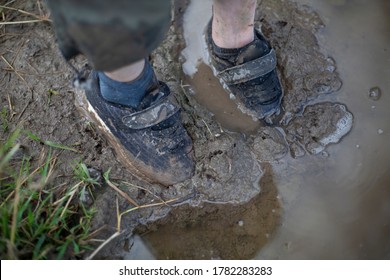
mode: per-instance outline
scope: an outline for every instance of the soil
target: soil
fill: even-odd
[[[148,241],[157,258],[190,259],[212,258],[229,259],[247,259],[253,257],[266,243],[278,226],[282,212],[276,187],[273,183],[272,163],[286,157],[303,157],[308,154],[326,156],[327,145],[339,142],[352,128],[353,117],[344,104],[332,103],[330,97],[339,90],[342,84],[337,71],[336,62],[322,53],[315,36],[324,25],[318,15],[309,8],[284,0],[264,0],[260,2],[255,24],[262,27],[262,31],[276,51],[278,60],[278,69],[284,90],[283,111],[269,120],[267,126],[260,126],[258,122],[242,129],[246,134],[224,124],[223,119],[200,104],[196,96],[200,84],[184,76],[181,66],[183,62],[181,51],[184,47],[182,20],[188,1],[176,1],[173,22],[166,39],[150,57],[159,78],[168,84],[183,109],[182,114],[184,124],[193,140],[197,165],[194,177],[182,183],[166,188],[156,185],[151,185],[132,176],[116,159],[114,152],[94,126],[80,115],[75,104],[75,90],[71,84],[74,74],[57,49],[52,26],[46,23],[0,26],[0,69],[1,107],[8,112],[5,120],[10,128],[0,132],[0,138],[4,139],[11,130],[19,126],[34,133],[44,140],[48,140],[75,148],[80,152],[58,151],[59,167],[55,182],[72,184],[72,164],[79,161],[86,163],[98,176],[110,169],[110,178],[142,206],[160,201],[156,197],[166,200],[179,199],[173,204],[136,210],[123,216],[121,224],[122,234],[106,246],[97,257],[109,259],[122,258],[125,252],[131,249],[132,237],[135,232]],[[100,238],[107,238],[116,231],[117,223],[116,202],[121,211],[131,208],[131,204],[102,181],[101,187],[96,189],[94,205],[98,210],[94,218],[94,229],[100,229]],[[26,154],[38,158],[44,146],[27,138],[20,139]],[[41,13],[39,2],[21,0],[13,3],[13,7],[37,14]],[[24,16],[16,11],[7,11],[7,20],[23,20]],[[72,63],[80,68],[88,62],[81,55]],[[239,122],[234,127],[239,127],[245,121]],[[130,187],[122,182],[132,183]]]

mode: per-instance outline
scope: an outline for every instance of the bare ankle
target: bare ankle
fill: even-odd
[[[254,18],[256,6],[256,0],[214,0],[212,30],[212,37],[215,44],[222,48],[239,48],[248,44],[254,40]]]
[[[141,60],[113,71],[109,72],[104,72],[106,76],[113,80],[120,82],[129,82],[134,80],[138,78],[143,71],[145,66],[145,59]]]

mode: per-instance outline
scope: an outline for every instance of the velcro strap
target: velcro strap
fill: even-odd
[[[179,107],[166,97],[160,100],[156,103],[149,107],[143,110],[129,115],[122,118],[123,123],[128,127],[132,129],[142,129],[154,126],[163,121],[174,115],[178,110],[179,112]]]
[[[262,57],[247,62],[243,64],[226,69],[218,73],[218,77],[222,79],[225,83],[230,84],[236,84],[243,83],[248,81],[265,75],[273,71],[276,67],[276,56],[275,52],[272,48],[269,53]]]

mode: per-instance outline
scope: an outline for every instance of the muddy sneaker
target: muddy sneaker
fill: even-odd
[[[211,20],[207,27],[206,34],[206,43],[209,51],[210,63],[215,75],[220,81],[226,90],[231,94],[231,98],[236,99],[238,107],[241,111],[257,119],[263,119],[279,111],[282,97],[282,89],[276,71],[276,57],[275,52],[258,30],[255,30],[255,40],[242,48],[232,49],[226,49],[218,47],[212,40],[212,29]]]
[[[180,111],[179,107],[170,100],[170,91],[167,85],[160,81],[160,88],[146,94],[137,109],[131,108],[106,101],[101,95],[99,83],[99,75],[95,72],[91,72],[91,88],[84,91],[76,89],[76,103],[83,113],[97,124],[115,151],[118,158],[129,170],[133,174],[140,178],[152,183],[158,183],[167,186],[186,180],[192,176],[194,168],[194,163],[192,149],[192,142],[181,122]]]

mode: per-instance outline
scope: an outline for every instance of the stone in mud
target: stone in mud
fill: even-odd
[[[294,158],[298,158],[303,157],[306,153],[303,147],[299,144],[295,142],[290,145],[290,152],[292,157]]]
[[[288,147],[286,142],[282,134],[278,129],[270,127],[263,127],[259,129],[256,135],[251,137],[249,144],[251,148],[257,159],[262,162],[269,161],[275,161],[282,158],[286,155],[288,151]]]
[[[331,103],[320,103],[313,105],[307,106],[304,111],[302,116],[297,117],[290,122],[286,129],[287,133],[287,140],[291,143],[289,144],[301,145],[311,154],[319,154],[330,144],[337,143],[351,130],[353,122],[353,115],[348,111],[344,105]]]
[[[378,87],[372,87],[369,91],[368,95],[370,99],[374,101],[378,101],[381,97],[381,89]]]

